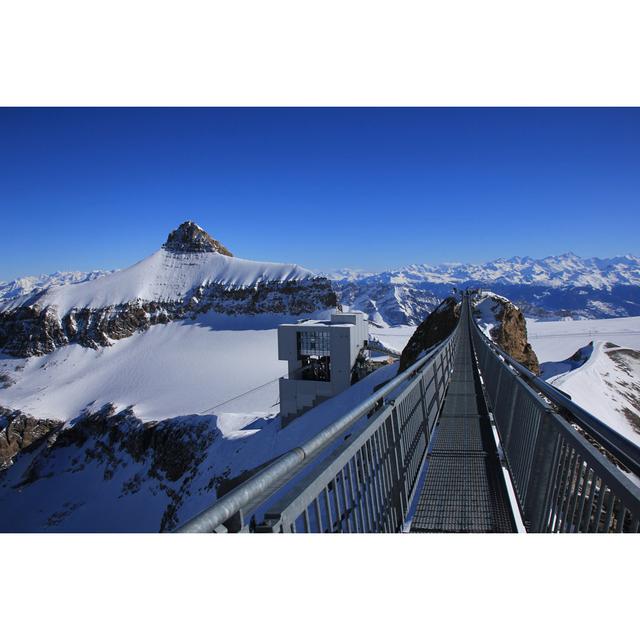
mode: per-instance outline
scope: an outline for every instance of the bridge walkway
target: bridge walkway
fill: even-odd
[[[473,354],[467,304],[462,304],[461,334],[454,361],[452,375],[439,421],[436,427],[428,454],[425,478],[410,526],[410,532],[512,532],[516,531],[477,368]]]

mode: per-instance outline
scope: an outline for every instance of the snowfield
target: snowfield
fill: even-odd
[[[527,317],[527,330],[529,340],[541,363],[547,361],[560,361],[569,357],[592,340],[608,341],[634,349],[640,349],[640,317],[630,317],[592,320],[539,322]]]
[[[0,389],[0,405],[20,409],[35,416],[71,420],[87,408],[97,409],[109,401],[121,409],[133,405],[135,414],[144,421],[197,413],[229,413],[274,414],[278,412],[278,378],[286,373],[287,363],[277,358],[277,324],[297,320],[289,316],[267,315],[238,317],[211,313],[201,315],[195,321],[185,320],[156,326],[97,350],[87,349],[75,344],[63,347],[48,355],[23,359],[0,356],[0,372],[15,381],[7,389]]]
[[[552,384],[570,395],[573,401],[634,442],[640,445],[640,419],[633,416],[640,416],[640,317],[596,320],[544,322],[527,321],[528,337],[540,360],[544,377]],[[569,360],[578,350],[580,354],[578,360]],[[593,341],[593,347],[588,346]]]
[[[192,414],[232,415],[218,421],[225,435],[244,427],[250,417],[275,415],[279,412],[278,379],[287,373],[287,363],[277,359],[277,325],[297,321],[295,317],[271,314],[255,316],[230,316],[214,313],[199,315],[197,320],[184,320],[156,326],[97,350],[87,349],[75,344],[63,347],[48,355],[23,359],[0,354],[0,372],[13,382],[5,389],[0,388],[0,405],[19,409],[36,417],[72,420],[86,409],[96,410],[108,402],[120,409],[132,406],[137,417],[145,421]],[[401,351],[414,331],[412,326],[390,329],[371,330],[371,335],[393,349]],[[317,318],[328,318],[330,312],[318,312]]]
[[[151,476],[149,460],[137,461],[124,452],[118,452],[118,464],[107,478],[104,462],[94,458],[84,461],[79,448],[67,447],[56,450],[51,458],[39,463],[38,468],[43,468],[45,474],[36,480],[22,481],[18,488],[15,482],[29,476],[28,471],[37,461],[38,451],[28,451],[18,456],[8,475],[0,478],[0,513],[11,513],[11,518],[0,519],[0,531],[61,532],[144,532],[157,531],[169,504],[175,501],[177,525],[185,522],[216,501],[215,479],[225,477],[233,478],[266,462],[305,442],[357,404],[371,395],[375,387],[389,381],[397,373],[397,364],[392,364],[379,369],[338,396],[329,399],[296,419],[282,430],[277,416],[222,413],[217,416],[186,416],[188,430],[197,433],[197,449],[204,456],[193,470],[193,477],[170,480]],[[364,415],[351,430],[350,434],[362,427],[366,420]]]
[[[377,340],[383,345],[398,352],[402,351],[416,330],[416,326],[399,326],[395,327],[379,328],[369,325],[369,333],[371,337]]]
[[[622,347],[618,347],[609,342],[595,341],[592,352],[585,363],[571,371],[549,378],[549,382],[571,396],[572,400],[632,441],[640,446],[640,352]]]

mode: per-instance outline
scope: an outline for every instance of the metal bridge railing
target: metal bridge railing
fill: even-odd
[[[304,444],[290,451],[225,496],[181,528],[177,532],[216,532],[239,531],[278,532],[393,532],[401,530],[416,489],[432,432],[447,388],[459,333],[457,328],[450,337],[359,405]],[[346,442],[335,446],[338,437],[347,433],[365,415],[370,416],[368,424],[354,432]]]
[[[638,532],[640,525],[640,488],[557,412],[527,382],[511,364],[511,359],[486,338],[473,322],[475,329],[472,333],[475,349],[486,390],[525,524],[530,532]]]

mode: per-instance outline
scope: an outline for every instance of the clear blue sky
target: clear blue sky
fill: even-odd
[[[608,256],[640,252],[640,109],[6,109],[0,109],[0,280],[58,270],[125,267],[153,252],[182,220],[193,219],[242,258],[295,262],[317,270],[347,266],[380,269],[416,262],[479,261],[515,255],[539,257],[571,250],[582,256]]]

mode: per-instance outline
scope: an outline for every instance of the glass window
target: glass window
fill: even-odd
[[[297,333],[298,347],[298,356],[330,356],[330,336],[329,331],[301,331]]]

